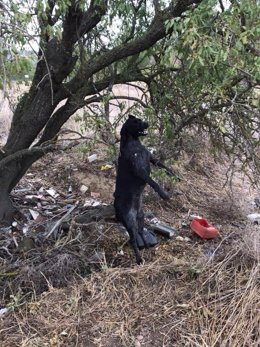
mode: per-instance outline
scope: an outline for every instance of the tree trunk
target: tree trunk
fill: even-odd
[[[12,190],[17,184],[34,162],[44,155],[44,151],[39,151],[35,153],[33,149],[31,150],[20,151],[19,155],[15,154],[0,160],[0,225],[4,224],[10,225],[13,219],[13,215],[16,210],[13,206],[9,195]]]
[[[13,215],[15,211],[15,209],[12,204],[8,191],[1,186],[0,193],[0,227],[3,226],[7,226],[11,225],[13,219]],[[2,186],[2,182],[1,180],[1,184]]]
[[[36,93],[32,90],[24,96],[23,100],[19,103],[15,111],[8,138],[6,144],[2,149],[8,153],[6,154],[14,153],[24,148],[28,148],[33,142],[44,127],[49,119],[53,111],[57,105],[60,100],[56,98],[52,104],[51,93],[50,89],[48,84],[43,90],[40,90]]]

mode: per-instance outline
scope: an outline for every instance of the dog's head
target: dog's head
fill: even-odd
[[[146,130],[149,126],[149,124],[148,123],[141,120],[142,119],[137,118],[132,115],[129,115],[128,119],[126,121],[123,125],[120,134],[121,134],[121,138],[129,136],[129,135],[133,137],[134,138],[138,138],[138,137],[147,135]]]

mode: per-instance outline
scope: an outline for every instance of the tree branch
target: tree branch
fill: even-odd
[[[224,8],[223,1],[222,0],[218,0],[219,4],[220,7],[222,12],[226,11],[225,10],[225,6]]]
[[[134,2],[132,0],[131,3],[134,10],[134,16],[130,33],[126,39],[125,38],[124,43],[126,43],[132,39],[134,38],[135,29],[136,29],[137,16],[138,12],[142,5],[144,1],[145,0],[140,0],[138,4],[135,6]]]
[[[174,5],[176,6],[170,5],[167,9],[156,14],[147,32],[140,37],[134,40],[113,48],[101,54],[90,62],[85,67],[80,69],[75,77],[64,87],[72,93],[75,93],[89,78],[99,71],[115,62],[127,57],[137,54],[149,48],[161,39],[167,35],[165,27],[165,21],[168,19],[181,16],[192,4],[198,4],[203,0],[180,0]]]
[[[77,2],[73,0],[69,9],[68,13],[64,22],[63,29],[62,43],[67,49],[71,49],[72,46],[82,37],[87,33],[93,29],[100,21],[105,14],[107,10],[107,0],[103,0],[95,1],[97,0],[92,0],[88,9],[84,14],[79,8]]]
[[[56,149],[57,149],[57,146],[50,144],[45,146],[39,147],[41,146],[34,147],[27,149],[23,149],[16,152],[10,155],[9,155],[0,161],[0,170],[4,170],[7,165],[11,162],[21,162],[25,160],[26,158],[41,155],[43,155]]]
[[[122,99],[123,100],[127,100],[134,101],[138,103],[144,108],[150,108],[148,107],[150,106],[145,103],[140,99],[136,97],[126,96],[114,96],[109,99],[110,100],[118,100]]]

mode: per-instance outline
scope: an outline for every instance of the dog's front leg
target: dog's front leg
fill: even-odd
[[[165,200],[169,200],[170,198],[168,194],[162,190],[162,189],[154,180],[149,177],[147,177],[146,182],[148,184],[154,189],[154,191],[158,193],[161,198]]]
[[[159,185],[149,176],[150,172],[150,165],[149,152],[142,152],[138,153],[135,153],[131,161],[130,161],[133,173],[135,176],[141,178],[144,182],[148,184],[158,193],[161,198],[165,200],[169,200],[169,195],[163,191]]]
[[[179,181],[180,179],[174,172],[174,171],[166,166],[158,160],[156,159],[151,155],[150,158],[150,162],[155,166],[159,168],[161,168],[165,170],[167,175],[170,176],[176,176],[176,177]]]

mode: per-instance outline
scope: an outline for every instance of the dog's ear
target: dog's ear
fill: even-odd
[[[137,118],[136,117],[130,114],[129,114],[128,118],[131,119]]]
[[[126,128],[125,124],[124,124],[121,129],[120,134],[121,138],[120,141],[120,145],[121,149],[123,148],[126,143],[127,139]]]

